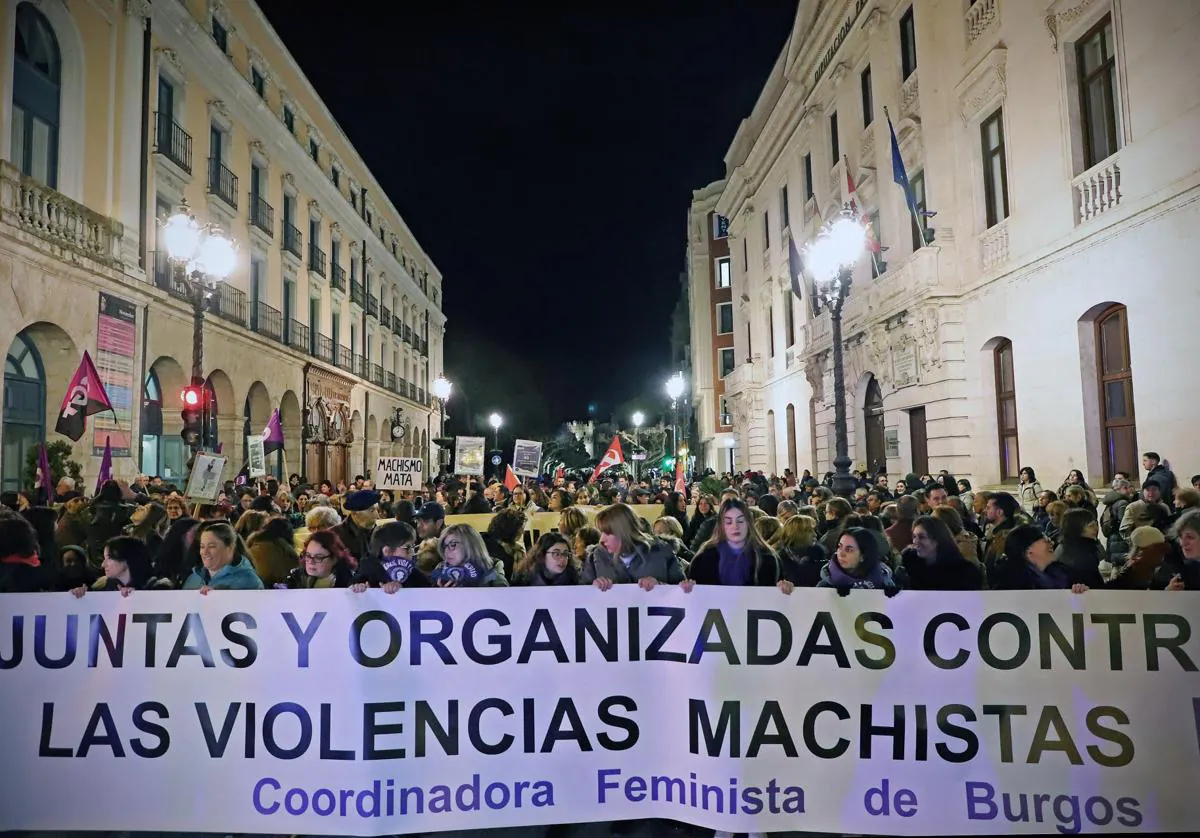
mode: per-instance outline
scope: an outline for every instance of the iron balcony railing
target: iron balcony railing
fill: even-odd
[[[306,352],[311,352],[309,330],[308,326],[294,319],[285,320],[285,334],[284,339],[287,344],[295,349]]]
[[[283,317],[280,311],[260,300],[255,302],[250,310],[251,318],[250,327],[254,332],[280,342],[283,338]]]
[[[247,295],[242,291],[225,283],[219,283],[208,298],[208,310],[221,318],[242,326],[246,326],[249,310]]]
[[[326,277],[326,253],[310,241],[309,252],[308,270],[322,277]]]
[[[390,309],[386,305],[381,305],[380,314],[380,318],[379,316],[381,327],[384,329],[390,330],[392,321],[392,317]]]
[[[302,258],[302,245],[303,239],[302,232],[294,226],[285,222],[283,226],[283,249],[298,258]]]
[[[388,371],[386,374],[386,388],[390,391],[395,392],[396,388],[396,375],[394,371]]]
[[[274,218],[274,208],[260,196],[251,193],[250,198],[250,223],[268,236],[273,238]]]
[[[364,357],[360,354],[354,353],[352,361],[352,373],[362,378],[366,378],[366,362]]]
[[[402,338],[403,330],[404,327],[403,322],[399,314],[393,315],[392,332],[398,337]]]
[[[330,282],[333,289],[344,292],[346,287],[346,273],[344,267],[334,262],[331,267],[331,271]]]
[[[403,334],[402,339],[405,343],[412,344],[412,332],[411,327],[406,323],[403,328]]]
[[[350,291],[351,302],[359,305],[360,306],[364,305],[364,288],[362,283],[351,280]]]
[[[324,335],[317,335],[315,338],[315,356],[327,363],[334,364],[334,346],[331,338]]]
[[[378,317],[379,311],[379,299],[373,294],[368,294],[365,310],[368,315]]]
[[[418,388],[418,402],[422,404],[428,404],[428,397],[426,392],[424,388]]]
[[[218,159],[210,157],[208,163],[208,192],[223,201],[233,209],[238,209],[238,177]]]
[[[382,366],[376,363],[372,365],[372,381],[379,386],[384,386],[385,380],[385,372]]]
[[[192,138],[179,124],[175,122],[170,114],[155,113],[155,152],[162,155],[188,174],[192,173]]]
[[[354,353],[349,349],[342,346],[336,347],[335,360],[336,365],[341,369],[347,372],[353,373],[354,369]]]

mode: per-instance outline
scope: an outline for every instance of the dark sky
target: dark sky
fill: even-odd
[[[470,405],[451,403],[451,414],[483,416],[497,409],[515,435],[544,432],[596,405],[600,419],[631,398],[660,399],[669,368],[669,323],[685,264],[686,217],[691,191],[724,175],[723,157],[742,118],[748,115],[790,30],[797,0],[596,3],[574,0],[564,4],[450,0],[426,3],[338,2],[340,26],[330,26],[324,3],[318,10],[296,0],[258,0],[264,11],[444,278],[447,374]],[[646,404],[648,414],[666,405]]]

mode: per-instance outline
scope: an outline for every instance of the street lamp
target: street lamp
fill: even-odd
[[[842,311],[851,286],[853,267],[866,251],[867,235],[865,224],[846,207],[821,232],[813,243],[806,248],[806,263],[814,281],[814,294],[818,312],[820,305],[829,310],[831,319],[833,365],[835,452],[832,490],[837,496],[852,497],[856,482],[850,473],[851,462],[848,451],[842,336]]]
[[[445,439],[445,408],[452,391],[452,383],[440,372],[432,385],[432,391],[434,398],[437,403],[439,412],[439,439]],[[438,463],[440,468],[444,460],[443,449],[439,444],[438,451]]]
[[[638,461],[637,456],[639,453],[639,436],[640,428],[644,422],[645,418],[644,413],[640,411],[635,411],[632,415],[631,419],[634,426],[634,446],[635,450],[633,453],[633,476],[635,485],[638,481]]]
[[[672,426],[672,449],[677,449],[679,445],[678,410],[678,401],[685,389],[685,382],[681,372],[677,372],[667,380],[665,387],[667,394],[671,400],[671,406],[673,419]]]
[[[236,267],[237,256],[235,244],[214,224],[199,225],[185,198],[176,212],[165,221],[162,232],[166,252],[174,270],[174,281],[188,290],[193,307],[193,341],[191,386],[198,388],[204,386],[203,359],[203,316],[206,302],[216,284],[227,279]],[[210,401],[205,397],[203,407],[203,434],[192,443],[193,454],[206,441],[211,418],[208,414]]]
[[[495,433],[495,448],[499,450],[499,430],[503,423],[503,419],[500,414],[493,412],[488,416],[488,421]]]

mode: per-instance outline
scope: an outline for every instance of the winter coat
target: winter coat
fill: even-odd
[[[750,585],[759,586],[771,586],[784,578],[781,564],[777,555],[768,546],[758,550],[748,547],[754,554]],[[688,578],[700,584],[709,585],[722,585],[720,578],[720,549],[718,545],[711,545],[693,558],[687,573]]]
[[[197,590],[206,586],[213,590],[261,590],[265,587],[248,556],[240,555],[232,562],[211,575],[203,565],[195,568],[182,585],[184,590]]]
[[[982,590],[984,586],[984,578],[982,568],[978,563],[959,556],[944,557],[940,556],[935,562],[930,562],[921,557],[914,548],[910,547],[901,552],[900,562],[908,581],[908,587],[914,590],[939,591],[973,591]]]
[[[628,568],[620,557],[613,556],[601,545],[595,545],[584,561],[581,577],[582,583],[589,584],[601,577],[610,579],[615,583],[636,583],[640,578],[651,577],[662,583],[674,584],[684,580],[683,570],[670,545],[657,538],[646,544],[635,545],[633,558]]]

